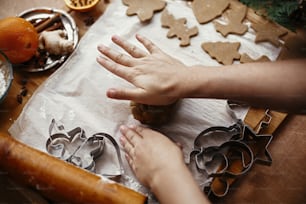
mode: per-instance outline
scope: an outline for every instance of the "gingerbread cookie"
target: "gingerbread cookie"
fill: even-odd
[[[244,24],[243,25],[243,20],[244,20],[247,13],[247,7],[244,5],[240,3],[235,3],[231,2],[230,7],[224,14],[224,17],[227,18],[228,22],[226,25],[220,24],[222,23],[214,22],[214,23],[216,30],[222,34],[225,38],[228,34],[232,33],[233,34],[237,34],[241,35],[245,33],[248,29],[248,26]]]
[[[222,14],[225,9],[229,6],[230,2],[230,0],[193,0],[192,5],[193,12],[197,20],[200,24],[208,23],[209,22]]]
[[[250,56],[245,53],[241,55],[240,60],[241,63],[245,63],[256,62],[264,62],[271,61],[268,57],[264,55],[256,59],[252,59]]]
[[[166,9],[162,12],[161,21],[162,27],[170,28],[167,34],[167,37],[170,38],[177,36],[181,42],[180,41],[180,46],[188,46],[190,43],[190,38],[197,35],[198,33],[198,28],[195,26],[189,29],[186,25],[187,20],[184,18],[175,19],[173,15],[169,14],[169,13]]]
[[[126,13],[128,16],[137,15],[141,22],[148,21],[149,19],[150,21],[153,16],[154,12],[160,11],[164,9],[166,5],[166,2],[163,0],[122,0],[123,4],[127,5],[130,8],[128,8]]]
[[[209,54],[212,58],[217,60],[220,64],[221,63],[225,65],[229,65],[232,64],[234,59],[240,59],[240,55],[238,51],[240,44],[239,42],[232,43],[228,42],[209,42],[207,43],[202,43],[202,49]]]
[[[256,32],[256,37],[255,41],[256,43],[268,41],[272,43],[274,45],[278,47],[282,44],[280,43],[279,39],[282,35],[283,36],[289,32],[285,29],[272,22],[268,21],[264,22],[266,23],[252,23],[251,26]]]

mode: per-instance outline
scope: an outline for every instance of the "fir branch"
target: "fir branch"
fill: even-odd
[[[250,7],[258,11],[262,11],[260,13],[264,16],[273,21],[291,30],[295,30],[297,26],[302,26],[306,27],[306,0],[239,0],[243,3],[249,7]]]

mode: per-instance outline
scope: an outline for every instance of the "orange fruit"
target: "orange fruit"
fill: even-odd
[[[35,54],[37,50],[38,46],[38,34],[34,27],[31,23],[24,19],[19,17],[8,17],[0,20],[0,50],[4,52],[9,59],[13,64],[23,63],[31,59]]]

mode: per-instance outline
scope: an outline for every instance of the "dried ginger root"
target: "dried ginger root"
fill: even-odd
[[[68,54],[72,52],[74,48],[74,44],[73,41],[69,40],[66,39],[66,33],[62,30],[55,30],[53,31],[44,31],[40,34],[39,41],[39,48],[42,49],[46,50],[49,54],[58,55],[64,55]]]

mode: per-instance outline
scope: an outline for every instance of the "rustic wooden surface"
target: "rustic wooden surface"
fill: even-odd
[[[306,203],[306,174],[304,170],[306,166],[305,162],[306,154],[306,132],[304,129],[306,122],[306,116],[302,115],[289,115],[272,111],[273,119],[272,124],[265,132],[274,134],[274,138],[269,147],[273,160],[272,166],[268,167],[257,165],[253,168],[249,174],[235,183],[228,196],[219,202],[226,203]],[[52,74],[54,70],[38,73],[24,73],[14,70],[14,81],[6,99],[0,105],[0,132],[6,132],[17,118],[27,101],[42,82]],[[21,2],[17,0],[6,1],[2,0],[1,3],[0,18],[16,15],[23,11],[34,7],[45,6],[62,9],[68,11],[74,18],[79,29],[79,35],[81,36],[90,28],[85,24],[84,20],[91,16],[95,19],[102,15],[108,3],[102,1],[94,10],[87,13],[70,12],[65,5],[63,0],[25,0]],[[283,59],[288,57],[293,58],[300,55],[293,54],[295,50],[300,49],[301,45],[296,37],[305,38],[303,31],[301,35],[292,33],[284,38],[291,38],[292,49],[284,49],[280,56]],[[252,108],[249,112],[245,122],[252,127],[256,127],[263,116],[264,110]],[[19,104],[16,99],[22,87],[21,82],[24,78],[28,79],[27,87],[28,91],[28,95],[23,98],[23,102]],[[12,190],[8,190],[2,185],[2,191],[0,185],[0,194],[5,195],[0,197],[0,202],[7,202],[7,195],[12,194]],[[253,12],[248,12],[248,18],[254,21],[261,20]],[[1,173],[0,182],[3,184],[9,183],[5,180],[5,175]],[[30,194],[34,197],[36,195]]]

